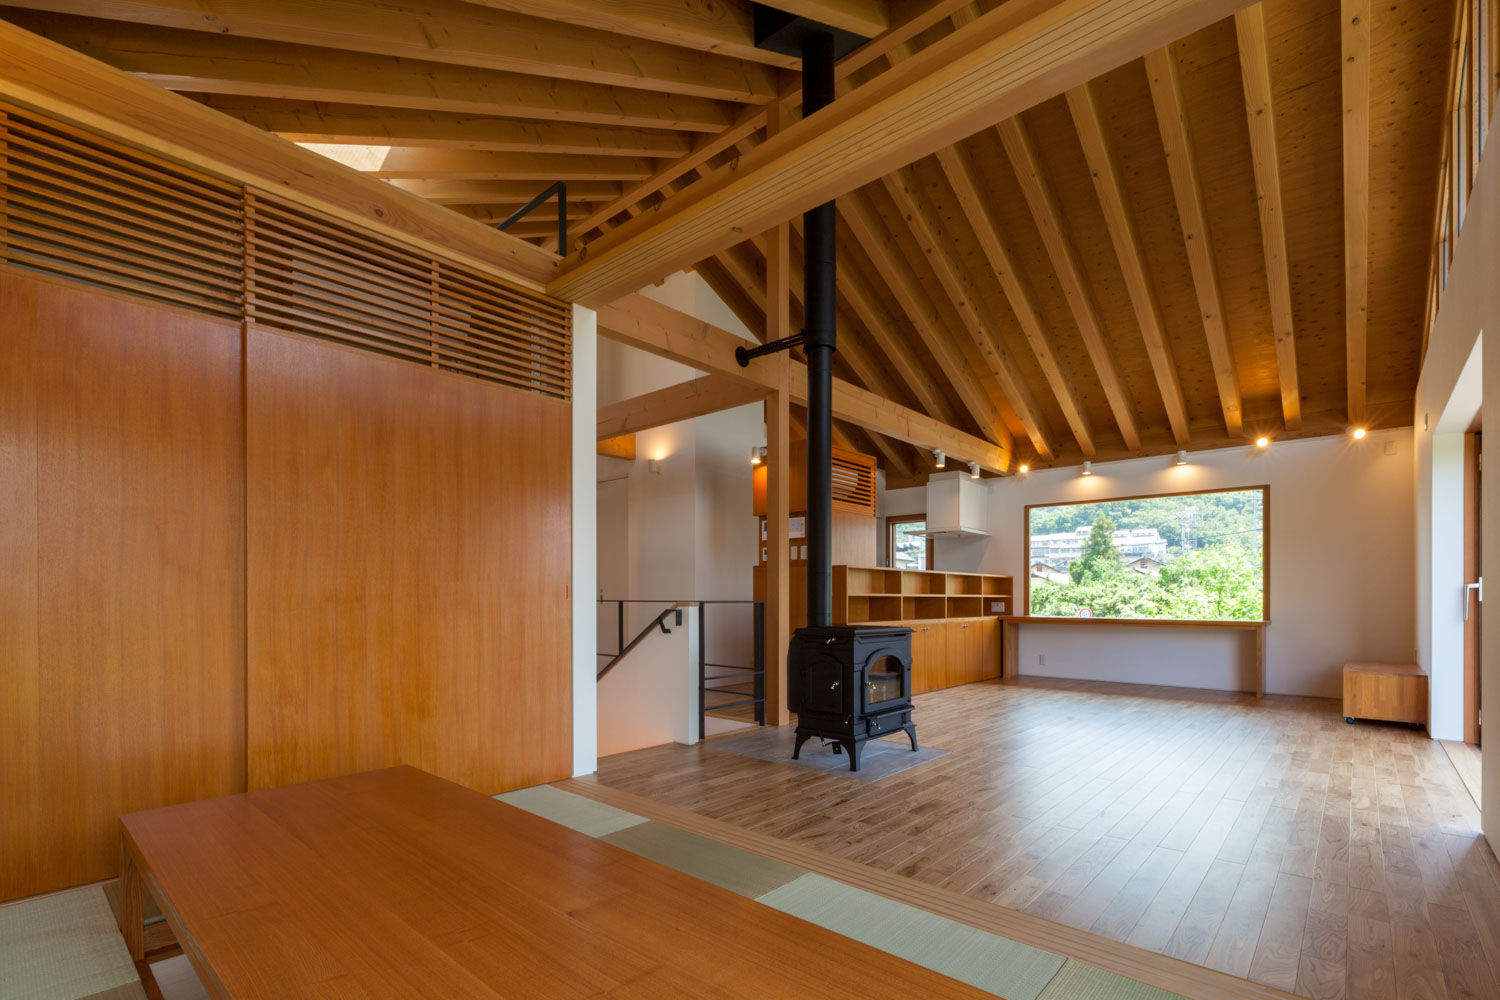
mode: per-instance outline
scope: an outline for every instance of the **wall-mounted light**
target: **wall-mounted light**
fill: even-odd
[[[1271,440],[1266,436],[1261,436],[1256,439],[1255,444],[1257,448],[1267,448]]]
[[[1082,464],[1080,472],[1080,476],[1092,476],[1093,473],[1091,465],[1091,461],[1085,460]]]
[[[648,471],[653,474],[657,475],[661,475],[661,460],[655,459],[648,459],[647,463]]]
[[[750,461],[753,466],[762,464],[766,460],[768,453],[768,446],[753,446],[750,451]]]
[[[1184,466],[1188,464],[1187,452],[1184,450],[1179,450],[1176,454],[1174,464],[1177,466]]]
[[[1362,426],[1358,426],[1353,428],[1351,432],[1354,439],[1357,440],[1362,440],[1366,435],[1366,429]]]
[[[1025,464],[1021,464],[1018,469],[1019,474],[1024,475],[1029,472],[1029,465]]]
[[[934,461],[934,467],[937,469],[945,469],[946,457],[944,452],[940,449],[934,449],[932,453]]]
[[[972,461],[968,463],[969,474],[971,479],[980,479],[981,477],[980,468],[977,462]]]

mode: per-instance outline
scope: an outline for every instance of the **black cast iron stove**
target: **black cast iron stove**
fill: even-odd
[[[904,730],[914,751],[918,749],[915,728],[911,720],[911,629],[903,627],[865,626],[827,626],[798,629],[789,648],[788,708],[799,716],[793,758],[798,759],[803,744],[812,737],[832,742],[836,753],[842,746],[848,753],[851,771],[858,771],[860,751],[867,740]]]

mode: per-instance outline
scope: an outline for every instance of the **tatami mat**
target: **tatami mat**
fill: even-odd
[[[134,984],[137,993],[120,996],[141,996],[139,980],[103,891],[97,885],[0,907],[0,1000],[77,1000]]]
[[[493,796],[499,800],[591,836],[600,837],[646,822],[644,818],[608,805],[590,800],[547,785],[541,785]]]
[[[1035,1000],[1063,965],[1062,957],[1005,939],[815,874],[806,874],[794,881],[759,898],[762,903],[1010,1000]]]
[[[602,837],[608,842],[682,872],[752,898],[758,897],[805,875],[801,870],[659,822],[644,822]]]

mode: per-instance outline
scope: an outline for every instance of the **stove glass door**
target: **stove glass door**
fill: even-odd
[[[864,705],[867,712],[875,710],[884,702],[902,700],[905,696],[903,689],[904,663],[894,655],[887,653],[883,655],[878,654],[870,661],[865,671]]]

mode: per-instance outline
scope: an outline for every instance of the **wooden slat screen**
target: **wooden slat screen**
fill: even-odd
[[[179,169],[143,154],[113,147],[81,131],[0,105],[4,143],[0,168],[3,172],[3,252],[5,262],[23,269],[61,277],[229,319],[240,319],[242,295],[241,194],[239,188]]]
[[[571,392],[571,309],[564,303],[468,266],[456,264],[272,196],[211,177],[0,102],[0,263],[225,318],[264,325],[555,398],[568,399]]]
[[[468,269],[441,262],[374,235],[268,197],[252,194],[247,200],[247,266],[252,282],[247,312],[251,321],[559,398],[570,395],[570,313],[564,304],[515,287],[508,287]]]
[[[874,515],[876,507],[876,462],[873,457],[833,448],[832,455],[832,497],[835,506]]]

